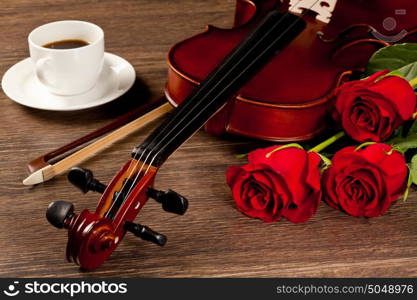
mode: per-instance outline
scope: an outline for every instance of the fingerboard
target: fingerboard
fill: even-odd
[[[236,92],[265,65],[268,61],[302,32],[306,25],[304,19],[292,14],[285,14],[274,11],[266,16],[262,21],[222,62],[168,117],[163,123],[152,132],[144,142],[134,149],[132,157],[152,166],[158,167],[182,144],[209,120],[226,102]]]

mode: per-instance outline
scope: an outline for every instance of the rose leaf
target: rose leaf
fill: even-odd
[[[406,202],[407,198],[408,198],[411,185],[414,183],[413,174],[411,168],[410,169],[409,175],[408,177],[407,186],[405,191],[403,195],[403,201]]]
[[[237,159],[243,159],[247,157],[249,155],[246,153],[242,154],[236,154],[235,157]]]
[[[322,166],[321,171],[323,171],[329,168],[332,164],[331,160],[327,157],[324,155],[320,153],[317,153],[320,157],[322,161]]]
[[[385,47],[375,52],[371,58],[366,69],[366,73],[370,75],[383,70],[389,70],[393,71],[391,75],[398,75],[402,74],[406,78],[411,77],[411,79],[417,77],[417,43],[405,43],[401,44],[397,44],[392,46]]]
[[[410,174],[412,182],[417,185],[417,155],[414,155],[411,160],[410,167]]]
[[[417,120],[413,120],[415,121],[412,121],[412,124],[409,130],[408,131],[407,136],[416,135],[417,133]]]
[[[411,135],[405,138],[396,138],[392,140],[389,144],[391,145],[397,150],[403,153],[404,153],[410,149],[416,149],[417,147],[417,135]]]
[[[415,128],[416,130],[416,132],[412,133],[411,130],[412,125],[408,128],[404,128],[404,125],[402,125],[396,130],[389,140],[385,142],[386,144],[390,145],[394,145],[400,142],[406,137],[416,134],[417,134],[417,127]]]
[[[398,76],[403,78],[408,81],[410,81],[417,77],[417,62],[414,62],[391,72],[386,75],[387,76]]]

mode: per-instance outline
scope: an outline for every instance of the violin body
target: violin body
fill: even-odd
[[[225,132],[254,138],[281,142],[288,141],[301,141],[310,139],[329,126],[328,112],[331,104],[331,97],[334,89],[354,72],[363,70],[371,55],[380,47],[389,45],[388,42],[378,39],[369,32],[369,28],[360,26],[348,35],[331,42],[325,41],[323,37],[336,37],[347,28],[359,24],[367,24],[373,27],[384,36],[390,33],[382,27],[384,17],[392,15],[401,2],[409,15],[400,17],[398,27],[405,28],[410,32],[416,25],[417,16],[410,16],[417,11],[415,1],[365,0],[339,0],[336,4],[329,24],[319,21],[314,15],[303,17],[307,22],[307,27],[294,41],[275,57],[254,77],[229,99],[227,103],[205,126],[208,132],[218,135]],[[251,1],[247,0],[237,0],[236,11],[233,29],[220,29],[209,25],[205,31],[173,46],[168,55],[168,78],[165,93],[170,102],[176,106],[204,79],[253,28],[269,10],[286,11],[290,10],[288,1],[266,0]]]

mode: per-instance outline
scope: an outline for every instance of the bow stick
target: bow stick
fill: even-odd
[[[161,103],[162,98],[157,101],[154,101],[145,107],[140,108],[117,119],[114,122],[60,148],[38,158],[32,161],[27,165],[30,175],[22,181],[24,185],[33,185],[41,183],[51,179],[56,176],[65,172],[69,169],[87,160],[111,145],[148,124],[152,121],[170,111],[173,107],[168,103],[161,105],[121,127],[120,126],[135,115],[141,114],[156,104]],[[52,164],[48,163],[49,160],[65,153],[74,148],[102,135],[112,130],[114,131],[81,149],[62,159]]]

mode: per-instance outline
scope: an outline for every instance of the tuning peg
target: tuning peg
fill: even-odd
[[[69,172],[67,177],[70,182],[84,193],[86,193],[91,190],[95,192],[102,193],[104,192],[107,186],[95,179],[91,170],[78,167],[73,167]]]
[[[64,227],[68,220],[72,218],[75,214],[74,213],[74,207],[72,203],[64,201],[54,201],[56,202],[51,202],[48,207],[46,213],[46,217],[50,224],[60,229]]]
[[[160,246],[164,246],[167,241],[167,237],[164,235],[152,230],[152,229],[146,226],[139,224],[138,224],[131,222],[125,222],[124,226],[125,230],[126,230],[132,233],[136,236],[144,240],[149,241],[156,244]]]
[[[162,208],[166,211],[180,215],[183,215],[186,211],[188,207],[188,200],[181,195],[171,190],[166,191],[162,191],[156,190],[152,188],[148,188],[148,196],[153,199],[162,204]]]

